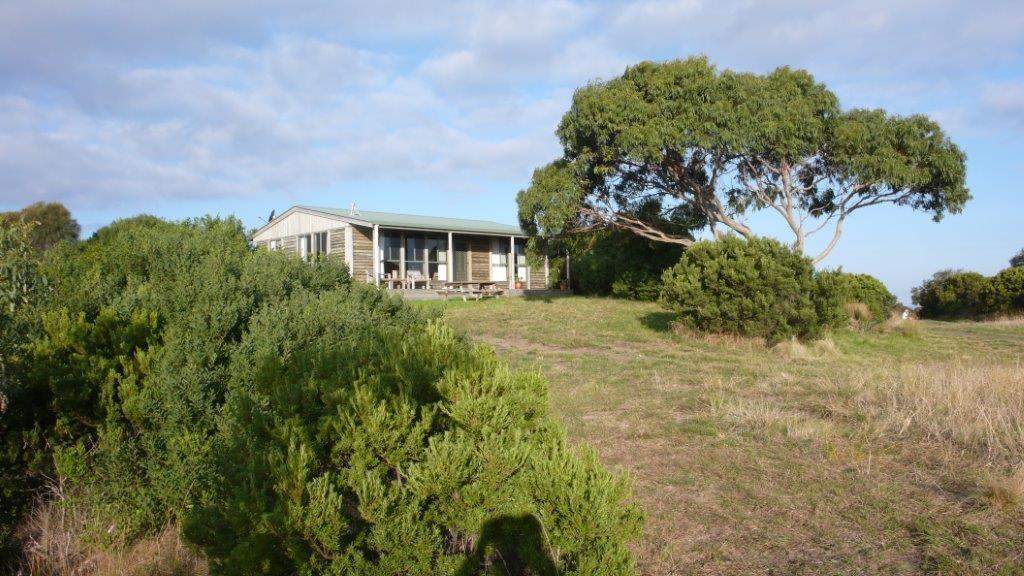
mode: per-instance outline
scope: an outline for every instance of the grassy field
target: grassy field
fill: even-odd
[[[741,339],[696,337],[673,329],[671,316],[653,304],[573,297],[544,300],[504,299],[498,301],[421,304],[443,307],[446,320],[478,341],[490,344],[517,366],[541,371],[551,383],[551,403],[574,439],[592,445],[606,463],[629,471],[648,516],[643,540],[637,544],[640,570],[646,574],[1024,574],[1024,469],[1020,468],[1024,451],[1024,323],[921,323],[915,334],[842,332],[814,345],[785,344],[772,348]]]

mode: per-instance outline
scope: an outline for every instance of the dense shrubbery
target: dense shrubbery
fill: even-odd
[[[566,447],[563,433],[548,413],[544,384],[535,376],[510,372],[487,349],[475,348],[421,313],[371,287],[352,283],[344,266],[327,259],[310,265],[277,253],[250,250],[238,222],[208,219],[178,224],[142,217],[115,223],[79,245],[62,244],[43,255],[38,272],[51,286],[33,302],[22,344],[5,355],[4,407],[0,420],[7,527],[45,477],[62,477],[69,506],[85,506],[97,516],[98,537],[121,542],[177,522],[208,553],[214,573],[477,573],[499,555],[513,567],[544,573],[614,574],[632,571],[625,542],[637,534],[639,521],[624,480],[605,471],[590,454]],[[8,490],[8,479],[19,480],[16,492]]]
[[[581,240],[578,247],[572,251],[571,269],[572,287],[576,293],[594,295],[611,295],[622,298],[641,300],[657,300],[661,285],[661,273],[678,261],[683,250],[682,246],[651,241],[626,232],[601,231]]]
[[[1015,266],[1003,270],[988,280],[989,284],[982,296],[982,302],[986,313],[993,314],[1014,314],[1024,312],[1024,266]]]
[[[813,298],[816,288],[813,266],[809,258],[800,255],[775,240],[756,238],[748,240],[728,236],[722,240],[698,242],[686,251],[678,264],[665,272],[661,302],[679,314],[680,320],[689,326],[703,331],[732,333],[762,337],[772,342],[791,337],[812,338],[818,336],[822,329]]]
[[[47,202],[36,202],[17,211],[0,213],[0,226],[6,226],[12,229],[16,223],[29,224],[28,235],[29,244],[36,250],[45,250],[63,241],[72,242],[77,240],[81,230],[80,226],[65,206],[59,203]]]
[[[912,290],[912,300],[919,308],[919,315],[925,318],[940,318],[972,317],[982,314],[985,308],[982,301],[983,294],[989,289],[989,280],[982,273],[947,270],[935,273],[932,278]]]
[[[991,315],[1008,314],[1018,314],[1024,312],[1024,267],[1010,267],[990,278],[976,272],[954,271],[947,270],[938,272],[912,291],[913,302],[919,307],[919,314],[926,318],[974,318]]]
[[[816,276],[816,287],[815,301],[819,320],[825,325],[837,328],[845,326],[852,320],[863,322],[876,323],[885,321],[899,304],[897,299],[879,279],[867,274],[844,273],[840,270],[820,271]],[[850,316],[863,308],[867,313],[867,317],[854,318]]]
[[[12,364],[17,358],[18,348],[31,332],[32,320],[31,307],[46,284],[38,274],[38,255],[32,247],[32,225],[19,221],[0,223],[0,571],[4,564],[3,559],[12,554],[14,524],[25,508],[25,504],[32,487],[31,479],[23,472],[31,465],[38,467],[40,461],[46,459],[40,449],[41,439],[33,428],[33,423],[29,415],[16,411],[20,406],[13,379]]]

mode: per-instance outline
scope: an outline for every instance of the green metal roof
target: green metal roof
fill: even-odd
[[[517,226],[484,220],[466,219],[416,215],[381,212],[358,209],[354,212],[346,209],[306,206],[297,206],[298,208],[332,215],[361,220],[384,227],[411,229],[442,230],[446,231],[525,236],[526,234]]]

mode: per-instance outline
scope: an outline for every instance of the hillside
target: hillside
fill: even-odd
[[[772,349],[741,339],[695,337],[672,330],[670,316],[653,304],[578,297],[547,300],[508,300],[446,304],[445,318],[478,341],[492,345],[519,366],[539,369],[551,382],[551,402],[574,440],[594,445],[604,463],[628,469],[649,519],[638,549],[642,574],[809,574],[1014,573],[1022,569],[1024,545],[1024,474],[1019,467],[1024,450],[1024,323],[922,323],[911,335],[845,332],[809,347],[787,343]]]

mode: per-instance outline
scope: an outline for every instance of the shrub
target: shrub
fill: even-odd
[[[698,242],[686,251],[677,265],[665,272],[661,297],[662,304],[676,312],[683,323],[699,330],[732,333],[761,337],[773,342],[792,337],[811,338],[819,336],[822,328],[812,298],[816,289],[813,266],[810,259],[796,253],[775,240],[756,238],[749,240],[729,237],[720,240]]]
[[[898,301],[880,280],[870,275],[846,273],[841,270],[822,271],[816,275],[816,284],[815,299],[818,315],[823,324],[836,328],[845,326],[853,319],[859,323],[884,321],[898,305]]]
[[[1010,267],[1024,267],[1024,249],[1020,249],[1010,260]]]
[[[661,284],[660,278],[663,271],[678,261],[683,251],[682,246],[647,240],[627,232],[601,231],[579,240],[578,245],[572,252],[571,268],[572,286],[576,294],[611,295],[621,298],[652,301],[657,299]]]
[[[114,223],[80,244],[60,244],[46,253],[40,267],[53,287],[34,311],[38,326],[15,364],[20,389],[18,433],[40,435],[37,452],[51,463],[46,476],[59,476],[71,500],[89,509],[96,540],[122,546],[156,535],[167,525],[185,524],[185,536],[207,554],[214,574],[410,573],[479,572],[499,555],[523,571],[542,573],[630,573],[633,561],[625,544],[639,532],[639,518],[625,478],[607,473],[587,451],[570,448],[547,407],[545,384],[536,375],[511,372],[488,349],[477,348],[432,321],[432,317],[370,286],[353,284],[345,267],[330,259],[307,263],[280,253],[250,249],[238,221],[210,219],[173,223],[144,217]]]
[[[546,386],[536,375],[510,372],[489,349],[474,348],[441,324],[424,324],[406,309],[378,310],[378,292],[355,287],[349,292],[307,294],[267,307],[251,321],[251,329],[229,363],[232,386],[214,447],[218,482],[209,502],[189,514],[186,533],[206,549],[218,574],[286,573],[475,573],[501,556],[512,573],[622,574],[633,570],[625,542],[636,535],[638,519],[623,478],[608,475],[593,458],[566,447],[564,435],[547,410]]]
[[[1003,270],[990,279],[986,288],[981,297],[985,313],[992,314],[1011,314],[1024,312],[1024,267],[1012,267]]]
[[[644,301],[652,301],[657,300],[661,289],[661,282],[657,276],[645,270],[640,271],[625,271],[612,283],[611,290],[612,295],[619,298]]]
[[[33,415],[37,400],[23,390],[13,369],[19,362],[22,343],[33,334],[34,320],[33,307],[46,292],[45,278],[38,273],[38,254],[31,244],[33,226],[16,220],[9,222],[0,219],[0,572],[9,567],[14,549],[14,528],[18,520],[27,510],[32,490],[37,487],[38,471],[45,469],[45,458],[41,439],[34,427]]]
[[[990,290],[990,280],[979,273],[947,270],[938,272],[920,286],[913,289],[912,300],[919,308],[919,315],[924,318],[961,318],[976,317],[986,311],[985,296]]]

